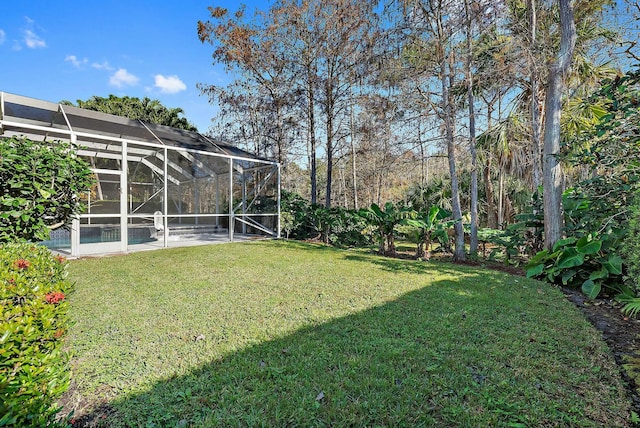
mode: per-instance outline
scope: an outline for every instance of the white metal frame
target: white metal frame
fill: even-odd
[[[88,119],[113,123],[115,128],[127,121],[135,131],[141,131],[140,125],[149,133],[148,139],[143,140],[111,135],[85,129],[74,128],[66,106],[0,92],[0,136],[23,135],[34,140],[39,139],[51,141],[61,140],[69,142],[76,147],[80,156],[109,159],[119,162],[119,169],[91,168],[97,174],[107,174],[119,177],[120,186],[120,213],[104,214],[86,213],[73,220],[71,226],[71,255],[76,256],[84,255],[84,245],[80,241],[81,220],[119,217],[120,239],[119,252],[128,251],[128,232],[129,222],[139,221],[149,216],[129,211],[129,162],[139,162],[162,178],[162,211],[164,228],[162,247],[169,247],[170,218],[190,219],[197,223],[199,219],[214,218],[217,225],[221,218],[228,218],[228,241],[234,241],[236,220],[241,226],[241,231],[246,233],[248,227],[274,237],[280,238],[280,165],[276,162],[253,157],[247,153],[234,154],[230,153],[207,137],[197,134],[189,134],[189,138],[197,138],[210,145],[212,151],[176,146],[165,140],[144,123],[96,112],[86,112]],[[169,158],[171,152],[176,153],[200,170],[206,172],[208,177],[215,180],[215,213],[188,213],[170,214],[169,199],[169,183],[178,186],[188,180],[197,181],[197,177]],[[8,101],[14,106],[23,103],[27,108],[42,109],[63,118],[64,123],[45,123],[13,114],[7,106]],[[251,209],[265,186],[270,183],[276,187],[277,211],[273,213],[250,213]],[[205,159],[216,158],[228,164],[226,171],[215,172],[197,158]],[[247,195],[247,176],[255,172],[253,197]],[[274,217],[274,229],[269,228],[255,219]],[[221,189],[219,179],[221,175],[228,175],[228,188],[226,192]],[[227,213],[221,213],[219,200],[225,195],[228,200]],[[240,189],[239,202],[234,207],[234,185],[238,183],[239,179]],[[167,133],[178,131],[153,124],[153,128]],[[75,117],[84,111],[73,107]],[[258,171],[265,171],[264,176],[258,181]],[[194,186],[196,201],[198,196],[197,186]]]

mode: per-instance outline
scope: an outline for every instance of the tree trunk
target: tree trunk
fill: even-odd
[[[326,139],[327,137],[326,148],[327,164],[326,191],[325,208],[331,208],[332,190],[333,153],[333,115],[334,113],[332,95],[333,97],[333,89],[328,82],[325,89],[326,93],[326,108],[325,112],[326,116]]]
[[[532,171],[532,186],[534,191],[541,185],[541,173],[542,169],[540,163],[541,143],[540,138],[541,124],[539,92],[538,72],[536,66],[535,53],[531,52],[530,66],[531,113],[532,141],[531,139]],[[528,4],[530,33],[530,50],[535,49],[537,37],[537,21],[536,0],[528,0]]]
[[[451,178],[452,200],[452,210],[453,218],[458,221],[454,224],[455,236],[455,249],[453,257],[454,261],[461,261],[465,260],[464,234],[459,193],[459,187],[456,169],[455,148],[455,138],[454,134],[455,124],[455,113],[450,96],[450,89],[453,85],[453,77],[450,72],[453,67],[453,61],[452,54],[448,53],[447,57],[448,61],[443,60],[441,66],[442,100],[442,108],[444,117],[445,133],[450,174]]]
[[[560,134],[561,100],[564,84],[564,77],[570,68],[576,41],[576,30],[572,5],[570,0],[559,0],[560,21],[561,31],[560,49],[556,61],[550,66],[547,93],[545,101],[545,118],[543,164],[543,188],[545,248],[551,250],[556,241],[560,240],[563,226],[562,203],[562,169],[557,156],[560,150]]]
[[[486,197],[487,201],[487,224],[489,228],[496,229],[498,228],[497,221],[496,212],[495,195],[491,178],[491,169],[492,161],[491,154],[489,151],[487,154],[487,160],[483,171]]]
[[[498,229],[502,230],[504,225],[504,173],[502,167],[499,172],[498,193],[498,206],[497,215]]]
[[[351,92],[350,118],[350,135],[351,151],[352,181],[353,203],[354,210],[358,210],[358,206],[357,179],[357,170],[355,140],[355,126],[353,106],[353,93]]]
[[[471,219],[470,230],[470,255],[476,255],[478,248],[478,184],[477,161],[477,154],[475,130],[475,117],[473,87],[473,77],[471,68],[472,62],[472,25],[471,18],[469,14],[469,1],[465,0],[465,10],[467,17],[467,56],[466,67],[468,108],[469,120],[469,143],[471,158],[470,208],[470,215]]]
[[[315,125],[315,108],[314,97],[315,97],[311,75],[309,75],[307,85],[308,104],[308,109],[307,113],[309,122],[310,157],[310,170],[311,192],[311,204],[317,204],[317,173],[316,150]]]

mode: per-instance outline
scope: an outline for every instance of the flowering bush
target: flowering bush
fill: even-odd
[[[45,426],[55,426],[58,409],[54,403],[69,386],[69,371],[67,354],[63,351],[63,339],[69,325],[67,314],[68,304],[66,297],[72,285],[66,280],[66,260],[61,257],[53,257],[46,248],[31,244],[1,244],[0,252],[0,426],[40,427]]]

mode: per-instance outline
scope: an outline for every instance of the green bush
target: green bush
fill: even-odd
[[[298,239],[302,240],[311,238],[317,235],[311,219],[312,215],[312,208],[310,203],[301,196],[293,192],[282,190],[281,201],[281,213],[285,220],[282,225],[283,231],[287,238]]]
[[[627,274],[625,278],[627,284],[637,295],[640,291],[640,198],[639,196],[631,209],[629,223],[629,229],[623,245],[623,249],[622,253],[627,269]]]
[[[75,151],[69,144],[61,142],[38,142],[23,138],[12,137],[0,139],[0,242],[12,242],[18,240],[36,241],[48,239],[49,228],[62,226],[75,214],[81,212],[83,208],[79,196],[91,187],[93,174],[85,161],[77,157]]]
[[[68,305],[66,297],[72,287],[66,279],[66,260],[59,256],[54,257],[45,247],[24,243],[20,244],[0,244],[0,251],[0,426],[32,427],[57,426],[55,422],[59,409],[54,403],[69,386],[68,358],[63,349],[63,339],[69,326],[67,313]]]
[[[366,222],[356,211],[338,207],[327,208],[323,205],[310,203],[298,194],[283,190],[281,202],[281,224],[283,232],[286,238],[302,240],[310,239],[321,240],[325,243],[340,247],[352,247],[365,246],[371,244],[371,238],[362,232],[367,228]]]
[[[619,301],[624,304],[623,312],[631,316],[636,316],[640,311],[640,197],[636,197],[636,200],[630,209],[629,218],[628,233],[622,246],[622,255],[626,269],[625,284],[622,288],[622,293],[616,297]]]

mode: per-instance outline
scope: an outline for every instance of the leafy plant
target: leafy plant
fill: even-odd
[[[91,187],[93,174],[86,163],[76,155],[75,151],[69,144],[61,142],[37,142],[24,138],[12,137],[0,139],[0,242],[10,242],[18,240],[36,241],[48,239],[49,229],[62,226],[74,215],[84,210],[79,195]]]
[[[281,212],[286,220],[282,226],[287,236],[296,239],[306,239],[312,236],[315,232],[310,218],[312,213],[311,204],[302,197],[296,193],[283,190],[281,198]]]
[[[444,221],[451,216],[452,213],[437,206],[431,206],[428,212],[417,212],[403,222],[415,229],[416,240],[417,245],[416,252],[416,258],[429,260],[430,256],[430,251],[431,245],[434,239],[441,241],[448,240],[447,230],[451,228],[457,221],[453,220]]]
[[[489,257],[494,258],[500,252],[502,252],[505,263],[519,264],[522,260],[534,255],[543,248],[543,224],[542,199],[540,191],[534,193],[527,211],[523,213],[515,215],[516,222],[507,226],[503,231],[493,231],[486,236],[486,241],[498,246],[491,253]]]
[[[546,278],[548,281],[573,286],[579,285],[584,293],[591,298],[596,298],[600,293],[603,287],[615,288],[620,283],[622,272],[622,260],[620,256],[604,250],[608,246],[607,235],[599,237],[590,235],[579,238],[571,237],[560,240],[556,243],[551,251],[545,249],[534,256],[527,265],[527,277]]]
[[[395,239],[395,228],[400,222],[406,218],[411,210],[407,207],[402,202],[397,205],[391,202],[387,202],[382,210],[375,202],[370,207],[359,211],[359,215],[368,220],[371,225],[375,226],[376,230],[374,236],[374,240],[378,242],[380,254],[390,256],[396,256]]]
[[[67,295],[71,290],[71,285],[66,279],[66,261],[60,257],[55,257],[44,247],[25,243],[0,245],[0,308],[2,321],[0,325],[0,426],[32,427],[57,426],[56,419],[59,409],[54,403],[69,386],[69,369],[67,356],[63,349],[63,339],[69,327]]]
[[[636,316],[640,311],[640,296],[637,295],[640,290],[640,198],[636,198],[636,201],[630,211],[629,228],[622,252],[627,269],[627,273],[625,277],[625,286],[620,296],[618,296],[618,300],[625,304],[622,311],[631,316]]]

